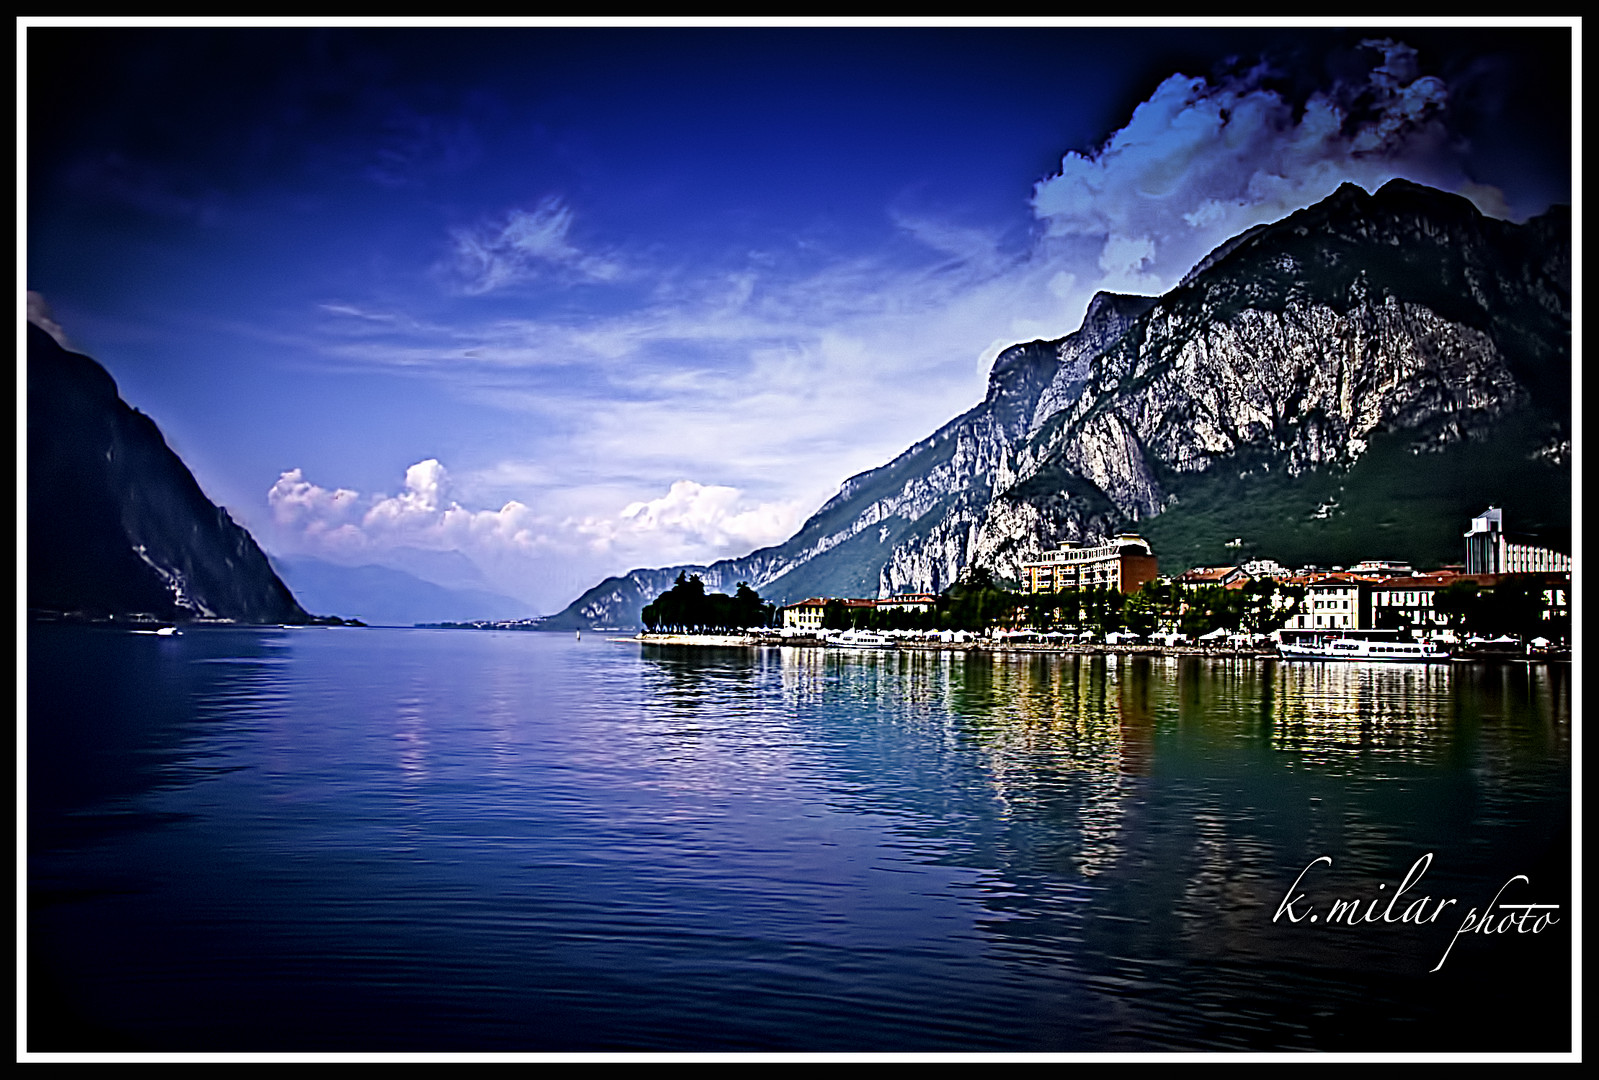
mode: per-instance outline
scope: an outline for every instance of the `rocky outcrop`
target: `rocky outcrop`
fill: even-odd
[[[35,613],[98,619],[138,617],[169,621],[209,618],[264,625],[314,622],[278,577],[249,533],[205,497],[189,470],[166,443],[153,420],[122,402],[112,377],[91,358],[65,350],[43,328],[28,325],[27,605]]]
[[[1539,398],[1554,412],[1563,404],[1559,388],[1569,374],[1569,236],[1549,227],[1563,215],[1524,228],[1484,218],[1465,200],[1395,180],[1373,196],[1349,184],[1324,203],[1244,236],[1152,306],[1135,327],[1094,358],[1077,399],[1041,423],[1015,454],[1015,464],[989,508],[969,555],[1005,575],[1042,548],[1095,530],[1107,500],[1124,523],[1161,512],[1176,478],[1242,459],[1289,473],[1355,463],[1376,433],[1405,432],[1419,450],[1467,437]],[[1043,499],[1061,473],[1087,481],[1098,498]]]

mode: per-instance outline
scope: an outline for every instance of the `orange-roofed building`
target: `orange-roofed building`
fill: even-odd
[[[1157,561],[1148,542],[1135,534],[1123,533],[1102,544],[1089,546],[1069,543],[1054,551],[1043,553],[1038,559],[1023,563],[1020,568],[1023,592],[1031,594],[1058,592],[1096,587],[1116,589],[1123,593],[1134,593],[1157,575]]]
[[[1189,586],[1231,586],[1238,582],[1247,583],[1250,576],[1239,566],[1216,566],[1214,567],[1195,567],[1185,572],[1176,579],[1177,583]]]

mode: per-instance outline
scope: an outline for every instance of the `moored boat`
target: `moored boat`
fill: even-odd
[[[1343,660],[1390,662],[1441,662],[1450,660],[1450,653],[1431,642],[1423,642],[1388,640],[1369,640],[1357,638],[1339,638],[1319,643],[1298,643],[1284,642],[1278,646],[1279,655],[1286,659]]]
[[[875,632],[859,630],[848,630],[827,639],[827,644],[851,648],[894,648],[894,642],[886,636]]]

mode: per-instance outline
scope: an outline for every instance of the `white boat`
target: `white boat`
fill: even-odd
[[[860,630],[847,630],[827,639],[827,644],[850,648],[894,648],[894,642],[884,634]]]
[[[1439,662],[1450,660],[1450,654],[1431,642],[1420,642],[1389,640],[1370,640],[1355,638],[1339,638],[1321,643],[1283,643],[1278,646],[1279,655],[1286,659],[1345,660],[1388,662]]]

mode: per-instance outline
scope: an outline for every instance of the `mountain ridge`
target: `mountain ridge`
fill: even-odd
[[[1398,179],[1371,193],[1347,183],[1321,202],[1228,239],[1159,298],[1097,294],[1077,330],[1061,339],[1012,345],[995,360],[984,400],[878,468],[858,473],[785,543],[706,566],[634,571],[605,580],[549,622],[625,624],[680,570],[700,573],[709,588],[731,591],[742,580],[781,604],[814,595],[855,595],[942,590],[972,561],[1014,578],[1021,561],[1065,540],[1086,540],[1183,510],[1182,494],[1218,466],[1290,477],[1353,470],[1374,440],[1401,437],[1435,469],[1462,457],[1449,449],[1487,437],[1510,417],[1531,413],[1556,442],[1570,433],[1570,210],[1560,206],[1521,225],[1486,217],[1463,198]],[[1559,473],[1539,481],[1558,491]],[[1515,485],[1513,470],[1493,482]]]
[[[190,471],[167,444],[154,420],[122,401],[114,378],[92,358],[65,348],[45,329],[31,321],[27,326],[27,606],[34,614],[86,619],[141,618],[173,622],[207,619],[256,624],[302,624],[337,621],[309,615],[279,578],[250,533],[206,497]]]

